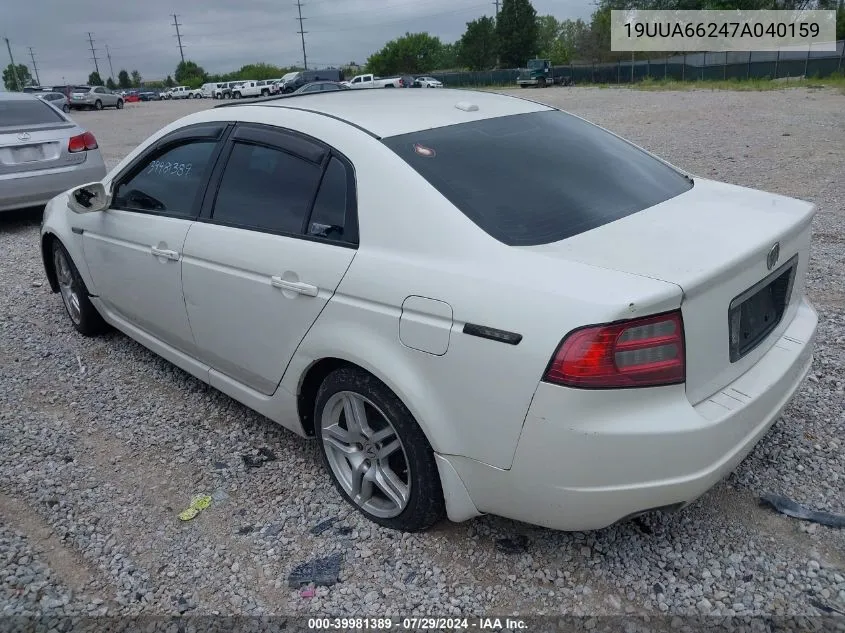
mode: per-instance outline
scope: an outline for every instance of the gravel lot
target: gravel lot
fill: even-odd
[[[818,205],[808,289],[821,317],[813,374],[776,425],[733,475],[681,514],[648,517],[593,533],[558,533],[488,516],[463,524],[443,523],[425,534],[401,535],[369,524],[341,502],[319,464],[315,448],[165,362],[118,332],[92,341],[74,333],[58,296],[49,293],[37,248],[40,211],[0,216],[0,609],[0,614],[261,614],[328,613],[337,615],[428,614],[716,614],[796,615],[818,613],[815,603],[845,611],[845,532],[784,517],[758,506],[758,495],[777,492],[816,509],[845,513],[845,116],[845,98],[832,92],[801,89],[776,92],[640,92],[614,89],[564,88],[516,94],[544,99],[620,133],[696,174],[815,201]],[[183,114],[212,105],[210,101],[129,104],[124,111],[74,113],[75,120],[95,133],[110,167],[152,132]],[[318,588],[311,599],[288,587],[287,576],[297,564],[334,553],[343,553],[339,585]],[[193,521],[181,523],[176,516],[200,491],[215,495],[213,504]],[[248,469],[241,456],[269,447],[277,459]],[[337,522],[319,534],[310,533],[314,526],[333,517]],[[520,552],[503,552],[502,538],[510,538]]]

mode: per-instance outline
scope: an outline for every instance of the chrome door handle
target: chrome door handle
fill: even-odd
[[[287,281],[278,276],[272,276],[270,282],[272,286],[279,289],[292,291],[306,296],[315,297],[318,295],[318,288],[317,286],[301,282],[295,282]]]
[[[163,257],[170,260],[177,261],[179,260],[179,253],[175,251],[166,249],[160,249],[154,246],[151,249],[151,254],[156,257]]]

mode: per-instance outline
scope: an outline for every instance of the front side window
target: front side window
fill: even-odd
[[[529,246],[556,242],[641,211],[688,191],[694,184],[676,170],[627,142],[577,117],[558,111],[543,111],[532,113],[498,117],[405,134],[384,139],[384,143],[405,161],[480,228],[497,240],[511,246]]]
[[[321,171],[320,166],[276,148],[237,142],[234,146],[225,168],[212,215],[212,220],[238,226],[277,233],[302,234],[302,230],[320,181]]]
[[[206,178],[217,143],[209,140],[189,142],[174,146],[162,152],[146,158],[138,169],[133,169],[125,180],[120,181],[115,188],[113,207],[120,209],[186,217],[194,217],[197,202]]]

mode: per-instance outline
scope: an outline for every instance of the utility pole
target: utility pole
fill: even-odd
[[[501,0],[495,0],[491,3],[495,5],[496,9],[496,16],[498,16],[499,12],[499,7]]]
[[[16,67],[12,53],[9,40],[8,38],[4,38],[6,43],[8,52],[11,62],[14,80],[15,80],[15,85],[18,91],[22,91],[23,87],[18,76]]]
[[[109,44],[106,44],[106,48],[107,56],[108,61],[110,70],[110,77],[113,81],[114,80],[114,76],[112,62],[110,55],[110,51],[108,45]]]
[[[182,42],[181,41],[181,35],[178,27],[183,24],[178,23],[176,14],[172,14],[174,21],[173,25],[175,26],[176,30],[176,35],[180,52],[181,60],[184,65],[185,61]]]
[[[29,46],[29,49],[33,65],[33,67],[37,83],[40,87],[41,84],[37,66],[34,56],[33,48]]]
[[[92,58],[94,62],[96,72],[99,77],[98,59],[96,55],[96,50],[94,47],[94,42],[92,38],[92,33],[88,32],[89,43],[91,50],[92,54]]]
[[[303,20],[308,18],[303,18],[301,11],[302,5],[301,0],[297,0],[296,5],[298,9],[298,18],[300,29],[297,33],[301,35],[302,48],[303,54],[304,69],[307,70],[307,59],[305,43],[304,35],[307,33],[303,28]]]

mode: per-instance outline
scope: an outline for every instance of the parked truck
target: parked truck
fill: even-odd
[[[231,94],[232,98],[237,99],[243,98],[258,97],[263,95],[265,91],[269,95],[269,88],[259,85],[259,82],[254,80],[246,80],[231,88]]]
[[[372,74],[355,75],[349,82],[344,82],[350,87],[354,89],[381,88],[399,88],[404,87],[404,83],[401,77],[395,77],[383,78],[377,77]]]
[[[534,86],[541,88],[551,85],[572,85],[572,77],[556,72],[549,59],[533,59],[528,61],[526,69],[520,69],[516,84],[523,88]]]

